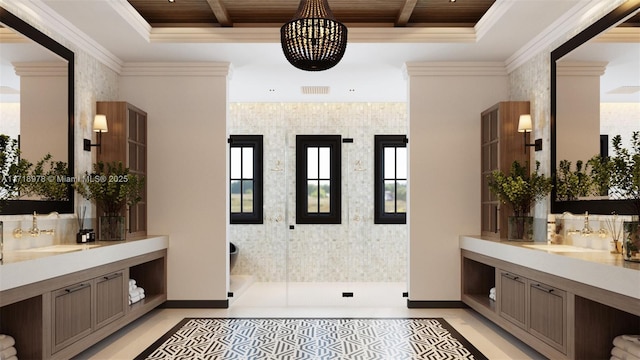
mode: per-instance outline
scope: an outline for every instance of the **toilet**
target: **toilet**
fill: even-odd
[[[237,246],[236,246],[232,243],[230,243],[230,254],[229,252],[230,260],[230,271],[232,270],[236,262],[239,250]]]

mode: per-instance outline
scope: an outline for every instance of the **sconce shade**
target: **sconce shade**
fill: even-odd
[[[108,132],[108,128],[106,116],[105,115],[97,114],[94,119],[93,127],[93,131],[98,132]]]
[[[532,122],[531,115],[529,114],[521,114],[519,118],[518,128],[518,132],[531,132],[532,130]]]
[[[294,67],[308,71],[321,71],[334,67],[342,58],[346,50],[347,38],[347,27],[335,19],[328,5],[328,0],[302,0],[293,19],[281,26],[281,45],[286,58]]]

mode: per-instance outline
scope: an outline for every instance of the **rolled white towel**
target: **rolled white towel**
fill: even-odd
[[[16,351],[15,347],[12,346],[1,351],[0,354],[0,359],[7,359],[10,357],[17,355],[17,351]]]
[[[0,334],[0,350],[2,350],[6,349],[15,345],[15,339],[12,337],[8,335],[4,334]]]
[[[130,299],[132,304],[135,303],[136,303],[141,300],[140,296],[137,296],[133,297]]]
[[[490,293],[495,293],[496,291],[495,287],[493,287],[490,289]]]
[[[640,344],[640,335],[621,335],[623,339],[629,341],[633,342],[637,344]]]
[[[640,358],[640,343],[638,343],[624,339],[624,336],[617,336],[613,341],[613,345],[627,352],[636,357]]]
[[[129,282],[129,286],[135,286],[136,284],[136,280],[132,279],[130,279]]]
[[[611,356],[612,355],[622,360],[640,360],[640,358],[636,357],[622,349],[618,347],[614,347],[611,352]]]
[[[143,294],[144,294],[144,289],[139,287],[135,288],[137,289],[131,290],[129,291],[129,295],[132,296],[137,296]]]
[[[489,297],[491,300],[496,301],[496,295],[494,294],[490,294]]]

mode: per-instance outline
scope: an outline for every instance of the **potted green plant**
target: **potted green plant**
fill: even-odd
[[[48,152],[42,159],[35,164],[34,168],[27,177],[32,179],[32,181],[28,181],[24,190],[26,195],[31,195],[36,196],[40,199],[50,201],[59,201],[68,200],[68,184],[65,180],[69,175],[68,166],[66,162],[53,160],[53,156]]]
[[[130,173],[130,169],[124,166],[122,162],[113,162],[107,163],[99,162],[93,165],[93,171],[90,175],[87,171],[84,178],[80,181],[75,183],[75,187],[79,194],[89,200],[94,201],[102,214],[99,218],[99,240],[125,240],[125,220],[123,215],[126,207],[134,205],[141,201],[145,178]]]
[[[2,179],[0,190],[0,210],[6,201],[19,197],[26,184],[25,179],[32,164],[26,160],[20,158],[20,151],[18,145],[18,141],[4,134],[0,134],[0,176]]]
[[[536,161],[536,166],[534,171],[528,175],[527,166],[522,165],[518,161],[514,161],[508,174],[500,170],[493,171],[489,177],[489,189],[502,203],[508,205],[512,210],[514,215],[508,218],[508,238],[511,240],[523,240],[528,241],[533,240],[533,219],[529,214],[531,208],[536,202],[549,194],[552,187],[552,183],[551,178],[539,173],[540,162]]]
[[[612,138],[614,154],[610,159],[611,175],[610,179],[611,185],[610,192],[614,194],[616,198],[630,200],[633,208],[631,221],[625,221],[623,225],[624,229],[623,242],[623,252],[625,260],[640,262],[640,132],[634,131],[631,137],[631,149],[623,148],[621,144],[621,136],[617,135]]]
[[[591,168],[590,173],[591,182],[593,187],[593,192],[597,195],[606,196],[608,197],[611,186],[612,164],[609,157],[603,157],[599,154],[592,157],[588,162],[588,164]]]
[[[593,187],[593,182],[589,172],[590,162],[584,163],[580,160],[576,161],[575,171],[571,169],[572,161],[565,160],[561,160],[556,175],[556,196],[558,201],[569,201],[576,200],[581,197],[591,196],[594,192]]]

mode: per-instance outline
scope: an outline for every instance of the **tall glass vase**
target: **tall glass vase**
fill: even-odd
[[[519,241],[533,241],[533,217],[529,216],[508,216],[508,240]]]
[[[625,221],[623,224],[623,256],[626,261],[640,262],[640,221]]]
[[[119,215],[113,216],[109,215],[105,215],[99,217],[99,232],[100,236],[99,240],[108,241],[112,241],[125,240],[125,217]]]

